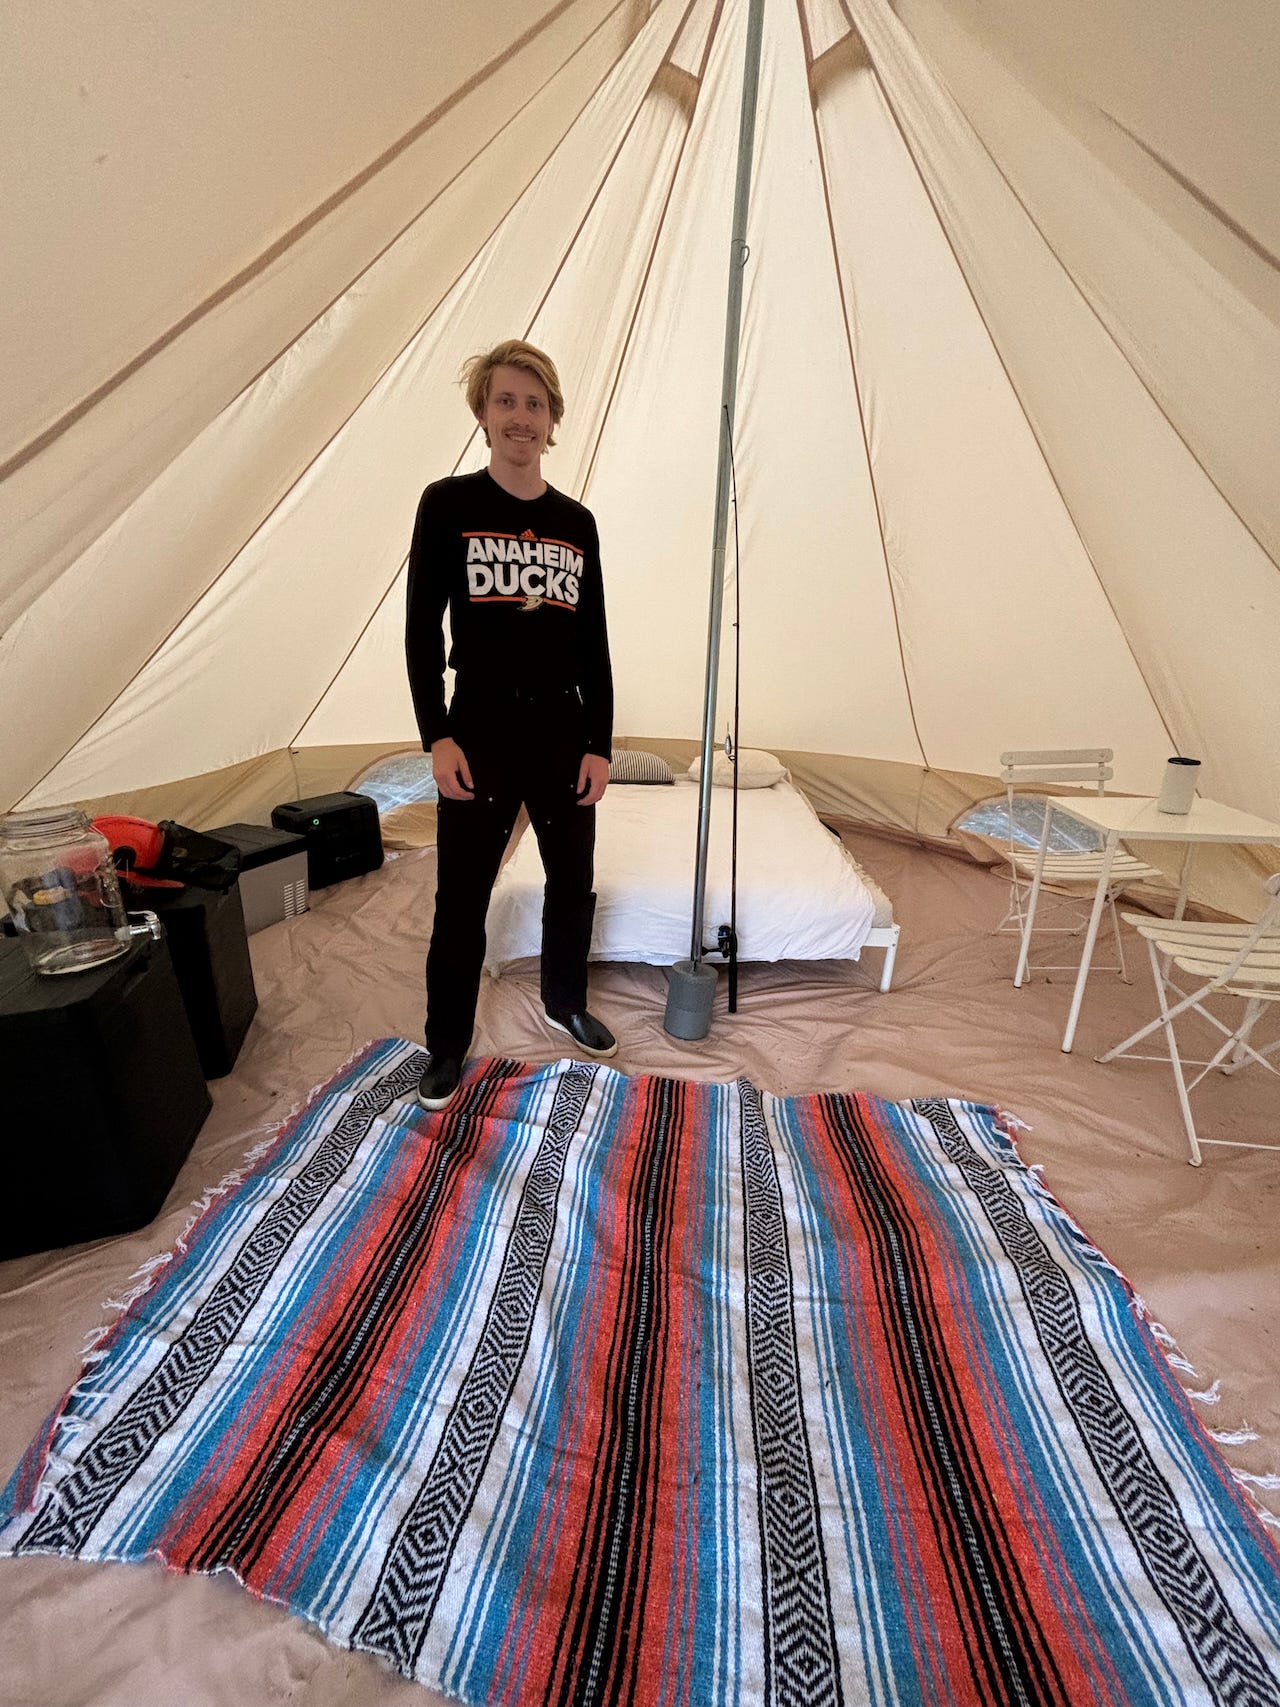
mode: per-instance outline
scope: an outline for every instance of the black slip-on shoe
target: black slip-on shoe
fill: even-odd
[[[459,1087],[462,1063],[458,1058],[447,1056],[431,1057],[419,1081],[416,1098],[424,1108],[434,1111],[442,1109],[452,1100]]]
[[[582,1051],[596,1058],[608,1058],[617,1053],[617,1043],[615,1037],[600,1021],[586,1011],[554,1014],[547,1010],[545,1014],[548,1023],[555,1029],[569,1036]]]

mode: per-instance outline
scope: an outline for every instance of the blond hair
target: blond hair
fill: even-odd
[[[506,365],[524,370],[540,380],[547,392],[552,429],[547,441],[548,449],[555,444],[554,432],[564,416],[564,403],[557,371],[553,362],[547,354],[531,344],[519,339],[504,340],[487,352],[472,356],[463,364],[460,381],[465,387],[467,405],[473,414],[479,418],[487,404],[490,381],[495,368]]]

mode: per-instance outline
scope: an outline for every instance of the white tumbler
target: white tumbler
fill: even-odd
[[[1158,810],[1164,813],[1182,815],[1189,813],[1194,801],[1201,761],[1191,758],[1173,757],[1168,760],[1164,781],[1157,803]]]

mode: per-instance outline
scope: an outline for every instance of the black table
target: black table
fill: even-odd
[[[135,1230],[157,1215],[212,1105],[166,942],[139,941],[122,957],[90,970],[55,976],[34,973],[19,939],[0,935],[0,1259]]]

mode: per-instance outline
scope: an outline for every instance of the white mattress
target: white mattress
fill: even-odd
[[[805,798],[787,781],[739,793],[738,935],[740,960],[749,961],[857,959],[874,921],[874,899],[839,840],[824,827]],[[597,808],[595,875],[597,902],[590,958],[666,965],[689,957],[693,881],[697,833],[698,785],[681,778],[672,786],[611,785]],[[496,882],[488,914],[486,967],[495,974],[510,962],[539,954],[544,874],[534,835],[527,829]],[[730,918],[731,794],[720,787],[713,791],[704,943],[714,947],[718,926]]]

